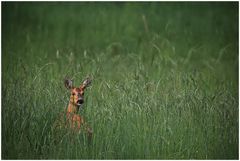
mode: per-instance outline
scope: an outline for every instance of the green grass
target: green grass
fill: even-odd
[[[238,2],[224,3],[162,3],[139,3],[58,3],[2,2],[2,159],[239,159],[238,136],[238,41]],[[84,109],[80,112],[93,129],[94,133],[92,143],[88,143],[86,137],[83,133],[77,134],[68,129],[57,131],[52,127],[55,121],[68,105],[69,93],[62,83],[65,76],[74,77],[74,84],[78,86],[87,75],[91,75],[94,79],[90,88],[86,91]]]

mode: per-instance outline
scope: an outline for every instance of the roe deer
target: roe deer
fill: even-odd
[[[73,81],[69,79],[65,79],[64,82],[65,87],[70,90],[71,93],[69,103],[67,107],[65,120],[64,123],[66,125],[72,129],[76,131],[80,131],[80,128],[85,129],[83,130],[87,131],[88,137],[91,138],[93,133],[91,128],[85,123],[83,117],[78,114],[79,108],[83,105],[84,101],[84,91],[91,83],[91,79],[87,77],[79,87],[74,87],[73,85]],[[62,126],[60,122],[56,123],[61,127]],[[63,114],[61,117],[61,122],[63,122],[63,118],[62,120]]]

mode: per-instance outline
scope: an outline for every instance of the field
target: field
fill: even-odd
[[[223,2],[180,2],[148,2],[104,2],[100,3],[86,2],[74,2],[70,3],[56,2],[2,2],[2,106],[1,111],[2,159],[239,159],[238,135],[239,116],[238,101],[238,2],[227,3]],[[84,133],[76,133],[69,129],[55,129],[53,125],[68,104],[70,93],[64,86],[63,81],[65,77],[73,78],[77,87],[88,75],[93,78],[92,86],[86,90],[84,107],[80,112],[94,131],[92,142],[88,142]]]

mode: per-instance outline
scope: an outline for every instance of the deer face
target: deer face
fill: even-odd
[[[73,81],[69,79],[65,79],[64,83],[66,88],[70,90],[71,94],[70,99],[70,103],[71,103],[76,106],[81,106],[84,102],[84,91],[86,88],[87,87],[91,84],[91,80],[88,78],[84,80],[82,84],[78,87],[74,87],[73,85]]]
[[[71,91],[70,102],[74,104],[74,105],[81,106],[83,104],[84,100],[83,98],[84,94],[84,90],[80,88],[75,88],[71,89]]]

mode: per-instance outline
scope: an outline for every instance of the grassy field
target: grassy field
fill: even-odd
[[[162,3],[139,3],[82,3],[38,3],[2,2],[2,149],[2,159],[239,159],[238,135],[239,114],[238,103],[238,2],[226,3]],[[63,79],[67,76],[73,78],[77,87],[88,74],[93,77],[92,85],[85,93],[85,101],[84,108],[80,112],[93,129],[94,133],[92,142],[88,143],[85,134],[73,133],[70,129],[55,130],[52,125],[67,106],[70,94],[63,84]]]

